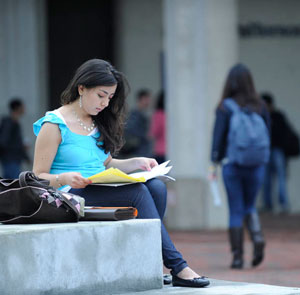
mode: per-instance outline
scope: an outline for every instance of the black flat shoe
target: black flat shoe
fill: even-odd
[[[171,273],[172,275],[172,282],[173,286],[190,287],[196,288],[208,286],[210,284],[209,280],[205,277],[204,276],[192,279],[182,279]]]
[[[164,274],[163,277],[163,281],[164,285],[168,285],[172,283],[172,276],[168,274]]]

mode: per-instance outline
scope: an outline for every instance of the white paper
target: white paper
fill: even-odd
[[[144,177],[146,181],[147,181],[153,178],[157,178],[160,179],[165,182],[170,181],[174,181],[176,180],[172,177],[168,175],[165,175],[171,170],[172,166],[166,166],[169,164],[170,160],[167,161],[159,165],[152,168],[151,171],[145,171],[137,172],[129,174],[128,175],[135,178]],[[116,187],[125,185],[134,184],[135,183],[94,183],[91,185],[96,185],[107,186]],[[141,182],[136,182],[139,183]]]
[[[170,161],[170,160],[152,168],[151,171],[144,171],[128,174],[129,176],[138,178],[140,177],[144,177],[146,181],[153,178],[160,176],[165,175],[171,170],[172,166],[166,167]]]
[[[214,205],[218,207],[219,205],[220,207],[222,203],[219,189],[218,184],[216,180],[211,180],[210,182],[210,186],[211,192],[213,197]]]

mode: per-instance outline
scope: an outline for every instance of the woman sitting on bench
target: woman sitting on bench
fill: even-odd
[[[125,186],[112,187],[89,185],[91,183],[88,177],[112,167],[117,168],[127,173],[140,169],[149,170],[158,164],[155,159],[139,157],[123,160],[115,159],[111,156],[116,154],[123,145],[122,137],[125,113],[125,99],[127,94],[128,84],[123,74],[114,69],[110,63],[99,59],[93,59],[86,62],[78,68],[74,76],[61,96],[62,106],[54,111],[47,112],[45,116],[33,124],[34,132],[37,136],[34,159],[33,172],[41,178],[49,180],[51,185],[65,191],[69,191],[85,198],[87,206],[131,206],[138,209],[139,217],[144,219],[157,218],[163,220],[166,207],[166,188],[164,183],[157,179],[152,179],[143,184],[139,183]],[[173,286],[202,287],[209,285],[209,281],[205,277],[201,277],[190,268],[174,246],[163,224],[162,225],[162,249],[164,265],[171,270]]]

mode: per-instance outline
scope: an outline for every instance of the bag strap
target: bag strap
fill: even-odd
[[[21,172],[19,176],[19,181],[20,187],[24,187],[28,185],[26,180],[27,176],[30,172],[28,171],[23,171],[25,172]]]
[[[0,177],[0,188],[2,185],[5,189],[6,187],[9,188],[9,186],[13,184],[14,182],[18,182],[18,179],[8,179]]]
[[[47,180],[38,178],[32,171],[23,171],[25,172],[21,172],[19,176],[19,181],[20,187],[25,187],[29,185],[35,186],[37,187],[46,188],[48,187],[50,182]]]
[[[231,111],[234,113],[239,111],[240,110],[240,106],[231,98],[228,98],[224,100],[225,107],[226,105],[229,109]]]

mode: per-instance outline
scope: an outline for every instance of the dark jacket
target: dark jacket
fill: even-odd
[[[283,114],[282,112],[275,110],[271,112],[271,146],[283,149],[285,148],[285,140],[283,140],[283,134],[284,136],[289,128],[286,118]]]
[[[211,156],[211,162],[219,162],[226,156],[227,142],[227,137],[229,130],[229,125],[232,112],[223,104],[217,108],[216,113],[216,118],[214,127],[213,132],[213,138]],[[263,104],[261,111],[262,112],[258,112],[263,118],[270,132],[270,118],[269,113]]]
[[[137,156],[150,156],[151,152],[151,147],[150,142],[148,138],[149,128],[149,120],[145,114],[141,111],[137,110],[134,110],[130,112],[125,129],[125,139],[126,143],[122,150],[123,153],[132,155]]]
[[[10,117],[8,116],[3,118],[0,127],[0,155],[1,159],[9,161],[13,160],[20,161],[24,159],[29,160],[23,141],[22,133],[20,124],[16,121],[15,121]]]

